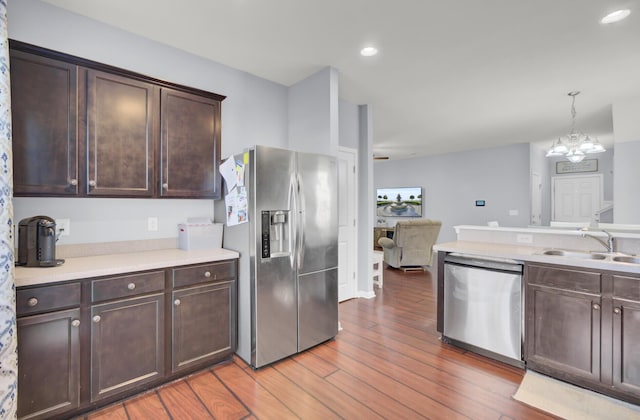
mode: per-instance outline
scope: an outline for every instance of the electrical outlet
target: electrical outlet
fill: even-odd
[[[509,210],[509,215],[511,216],[515,216],[519,215],[519,211],[516,209],[511,209],[513,210]]]
[[[158,218],[156,217],[148,217],[147,222],[147,230],[150,231],[158,231]]]
[[[533,241],[533,236],[530,234],[518,234],[516,240],[519,243],[524,243],[531,244]]]
[[[70,219],[62,218],[58,218],[60,219],[55,219],[56,227],[56,231],[57,236],[61,237],[70,235]]]

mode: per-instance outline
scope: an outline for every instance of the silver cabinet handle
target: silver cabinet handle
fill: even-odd
[[[134,290],[136,287],[135,283],[131,282],[133,283],[129,283],[127,287],[130,290]]]
[[[594,310],[598,310],[600,309],[600,305],[596,303],[595,302],[592,306],[592,307]]]
[[[27,304],[30,307],[35,307],[38,303],[39,302],[37,298],[33,297],[28,299]]]
[[[168,190],[168,183],[164,183],[163,182],[162,187],[164,190]]]
[[[80,325],[80,320],[76,319],[74,319],[71,323],[72,326],[75,327],[79,327]]]
[[[89,186],[91,187],[95,187],[96,185],[96,181],[94,180],[90,180],[89,182]]]
[[[70,185],[75,186],[79,183],[78,182],[77,179],[71,179],[70,181]]]
[[[179,306],[181,303],[180,299],[175,299],[174,304],[175,306]]]
[[[617,307],[616,306],[613,310],[614,313],[616,314],[620,314],[621,312],[621,308]]]
[[[95,315],[92,319],[94,323],[99,323],[101,321],[101,317],[99,315]]]
[[[208,278],[211,277],[211,273],[208,271],[207,270],[204,274],[204,276]]]

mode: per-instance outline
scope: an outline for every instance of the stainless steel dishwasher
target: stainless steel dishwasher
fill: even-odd
[[[520,367],[524,366],[522,354],[523,342],[523,285],[522,281],[523,263],[515,260],[481,257],[452,253],[445,256],[444,269],[444,315],[443,340],[486,356]]]

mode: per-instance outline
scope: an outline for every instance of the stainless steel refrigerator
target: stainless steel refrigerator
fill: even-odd
[[[334,337],[338,331],[338,284],[337,163],[334,157],[261,146],[255,146],[243,155],[239,155],[235,158],[245,163],[244,183],[247,190],[248,208],[248,223],[225,227],[223,247],[240,252],[238,291],[238,355],[253,367],[258,368],[309,348]]]

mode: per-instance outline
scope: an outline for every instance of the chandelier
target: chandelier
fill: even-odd
[[[575,126],[576,113],[575,104],[575,98],[581,92],[577,91],[572,91],[567,94],[572,97],[571,113],[572,119],[572,124],[570,133],[557,139],[552,145],[546,153],[546,157],[560,156],[564,156],[570,161],[574,163],[580,162],[585,158],[586,154],[600,153],[607,150],[601,145],[597,139],[593,140],[587,135],[581,132],[576,131]]]

